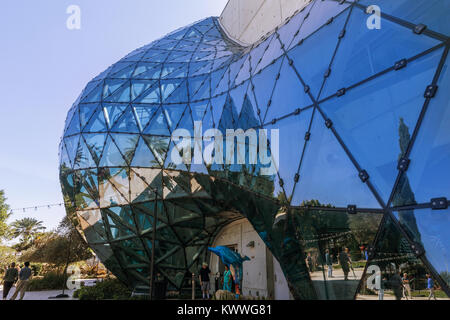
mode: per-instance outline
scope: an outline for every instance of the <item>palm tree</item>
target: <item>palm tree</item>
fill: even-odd
[[[12,228],[12,233],[14,238],[21,238],[20,242],[17,246],[18,249],[25,249],[32,245],[33,241],[34,241],[36,236],[41,232],[47,228],[43,226],[43,222],[33,218],[23,218],[15,221],[11,224]]]

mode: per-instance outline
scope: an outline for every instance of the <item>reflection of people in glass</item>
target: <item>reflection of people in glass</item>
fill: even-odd
[[[402,296],[402,292],[403,284],[402,279],[399,273],[395,273],[391,278],[390,280],[393,291],[396,298],[396,300],[401,300]]]
[[[306,260],[308,267],[309,270],[312,274],[314,271],[313,261],[312,258],[311,253],[308,253],[307,256]]]
[[[349,257],[345,250],[343,250],[339,253],[338,258],[338,259],[344,274],[344,280],[348,280],[349,266]]]
[[[411,292],[410,281],[406,272],[405,274],[404,272],[402,280],[403,286],[403,295],[407,300],[408,298],[412,300]]]
[[[232,276],[231,271],[230,271],[228,266],[225,265],[224,277],[223,286],[223,290],[231,292],[232,288]]]
[[[326,249],[325,257],[325,261],[327,266],[328,272],[328,277],[330,278],[334,277],[332,275],[333,268],[332,270],[332,260],[328,249]]]
[[[430,274],[426,274],[427,280],[427,289],[428,289],[430,293],[428,299],[429,301],[432,297],[436,300],[435,292],[434,283],[433,279],[432,279]]]
[[[239,299],[240,293],[241,295],[240,288],[240,284],[241,280],[240,277],[239,266],[237,265],[235,266],[236,270],[234,274],[235,288],[235,295],[236,299]]]

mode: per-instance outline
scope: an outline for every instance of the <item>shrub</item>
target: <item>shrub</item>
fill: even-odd
[[[65,283],[65,281],[66,277],[59,273],[54,272],[50,272],[45,274],[42,278],[32,278],[29,283],[28,288],[29,291],[55,290],[62,289],[63,283]]]
[[[43,268],[43,264],[41,263],[34,263],[30,266],[33,272],[33,276],[38,276],[42,270]]]
[[[94,286],[90,287],[83,287],[79,289],[74,292],[73,297],[82,300],[126,300],[130,299],[131,291],[123,284],[119,280],[115,279],[109,279],[98,283]]]

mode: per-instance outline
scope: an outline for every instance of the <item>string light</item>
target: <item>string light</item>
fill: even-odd
[[[38,211],[38,209],[45,208],[49,209],[49,210],[54,207],[59,207],[63,206],[64,203],[56,203],[58,204],[53,204],[41,205],[26,207],[20,208],[10,209],[10,214],[12,214],[15,212],[21,211],[24,213],[30,210]]]

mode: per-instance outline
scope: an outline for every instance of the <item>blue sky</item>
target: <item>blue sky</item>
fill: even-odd
[[[209,16],[219,16],[227,0],[64,0],[9,0],[0,2],[0,68],[1,72],[0,89],[0,189],[4,189],[11,207],[18,208],[63,202],[58,179],[58,146],[67,112],[84,87],[91,79],[131,51],[155,40],[176,29]],[[34,217],[44,222],[48,229],[54,228],[65,214],[63,208],[58,207],[53,209],[30,210],[26,212],[15,212],[11,220],[27,217]],[[65,12],[70,5],[78,5],[81,10],[81,30],[70,30],[65,26],[69,15]]]

